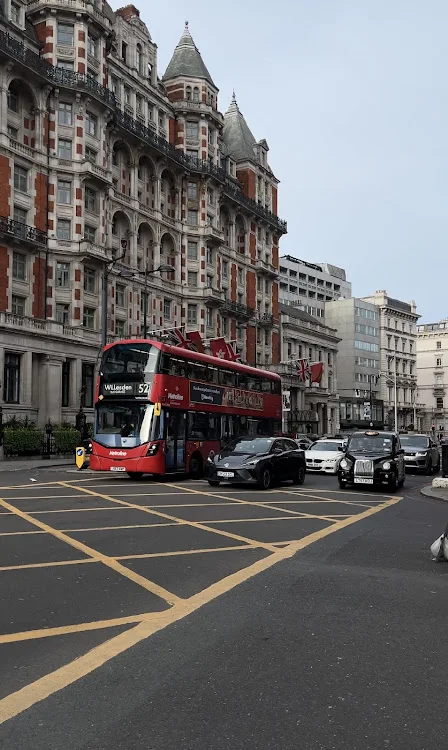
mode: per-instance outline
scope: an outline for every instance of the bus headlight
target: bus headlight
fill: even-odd
[[[153,444],[149,446],[146,456],[154,456],[157,452],[159,448],[159,443],[153,443]]]

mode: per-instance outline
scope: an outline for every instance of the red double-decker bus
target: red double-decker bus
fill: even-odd
[[[144,474],[161,475],[180,472],[196,477],[202,476],[205,462],[211,450],[217,452],[222,442],[239,435],[275,435],[281,432],[281,380],[278,374],[269,372],[155,341],[138,339],[118,341],[105,347],[96,389],[94,434],[90,464],[92,470],[126,472],[131,478],[138,479]]]

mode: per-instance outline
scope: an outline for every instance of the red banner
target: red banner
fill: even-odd
[[[204,353],[204,346],[201,335],[199,331],[192,331],[187,333],[187,337],[190,344],[191,344],[190,349],[193,349],[200,353]]]
[[[177,329],[170,331],[169,335],[174,345],[191,351],[204,352],[204,345],[199,331],[183,333],[181,329]]]
[[[310,384],[315,382],[320,384],[322,380],[323,374],[323,362],[309,364],[308,360],[302,359],[296,362],[297,372],[300,381],[305,382],[309,379]]]
[[[323,362],[319,362],[311,365],[310,368],[310,381],[311,383],[315,382],[320,384],[322,379],[323,373]]]
[[[226,342],[224,338],[219,338],[210,340],[210,347],[212,355],[221,359],[235,362],[241,360],[241,354],[237,350],[234,344]]]

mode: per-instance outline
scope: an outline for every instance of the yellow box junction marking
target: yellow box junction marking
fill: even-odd
[[[283,560],[287,559],[311,544],[399,502],[402,498],[394,497],[361,513],[336,522],[284,547],[270,546],[275,550],[273,554],[223,579],[186,600],[179,599],[171,609],[161,613],[156,613],[147,621],[142,621],[134,627],[106,641],[79,658],[0,700],[0,723],[5,722],[58,691],[63,689],[96,670],[111,659],[127,650],[148,637],[183,618],[225,593]]]

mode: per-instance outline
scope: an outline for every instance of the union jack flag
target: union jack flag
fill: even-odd
[[[169,332],[169,337],[175,346],[191,350],[191,343],[189,339],[188,334],[183,334],[181,329],[176,328]]]
[[[228,355],[228,359],[231,361],[240,361],[241,359],[241,352],[239,352],[234,342],[229,342],[227,343]]]
[[[310,368],[308,360],[304,359],[296,360],[297,373],[300,381],[305,382],[310,376]]]

